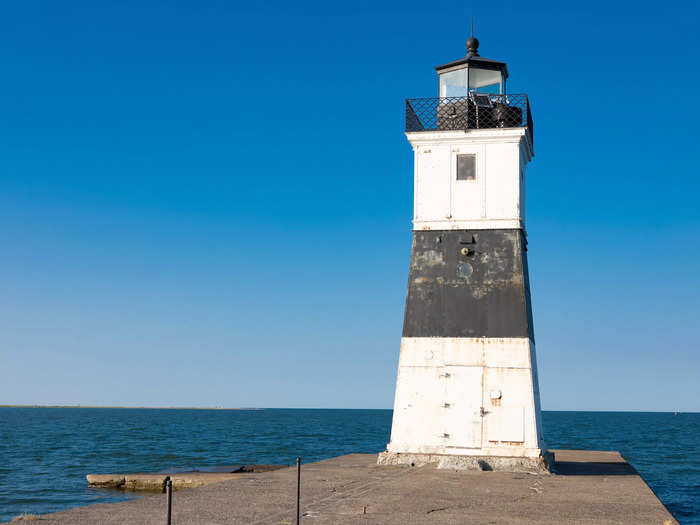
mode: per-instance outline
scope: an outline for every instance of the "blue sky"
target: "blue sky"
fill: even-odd
[[[529,93],[535,122],[536,155],[528,171],[528,225],[530,268],[543,407],[547,409],[700,410],[698,327],[700,252],[698,141],[698,3],[640,2],[364,2],[348,4],[329,2],[27,2],[5,3],[0,21],[0,246],[0,403],[386,408],[392,405],[408,270],[412,208],[412,153],[403,133],[403,98],[436,95],[435,66],[463,56],[468,15],[475,15],[481,55],[509,62],[509,91]]]

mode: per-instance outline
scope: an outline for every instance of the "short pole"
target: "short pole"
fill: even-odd
[[[167,525],[171,525],[172,513],[172,481],[169,476],[166,479],[167,503]]]
[[[299,525],[300,519],[300,482],[301,464],[300,457],[297,457],[296,461],[297,467],[297,487],[296,510],[296,524]]]

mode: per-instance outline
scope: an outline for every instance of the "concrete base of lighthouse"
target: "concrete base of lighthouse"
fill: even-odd
[[[388,452],[379,453],[377,465],[406,465],[415,466],[434,465],[439,469],[520,472],[525,472],[543,474],[550,473],[553,455],[547,452],[536,458],[522,457],[490,456],[476,456],[429,454],[419,454]]]

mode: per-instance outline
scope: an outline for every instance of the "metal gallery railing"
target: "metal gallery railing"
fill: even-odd
[[[470,96],[458,97],[434,98],[416,98],[406,99],[406,132],[501,128],[526,127],[531,143],[533,142],[533,123],[527,94],[496,94],[470,93]]]

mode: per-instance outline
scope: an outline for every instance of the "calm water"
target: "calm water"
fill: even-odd
[[[117,491],[89,489],[85,480],[85,473],[156,471],[228,464],[265,463],[292,464],[298,454],[307,462],[353,452],[374,453],[381,451],[389,438],[391,415],[390,410],[172,410],[73,408],[0,408],[0,522],[22,513],[45,513],[87,504],[126,499]],[[619,450],[636,468],[682,524],[700,524],[700,414],[545,412],[543,417],[545,436],[551,448]]]

